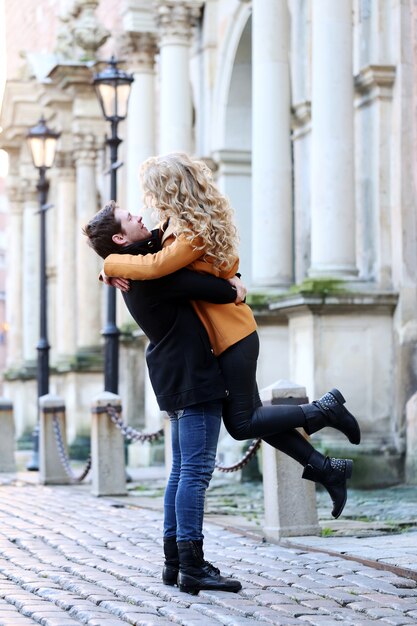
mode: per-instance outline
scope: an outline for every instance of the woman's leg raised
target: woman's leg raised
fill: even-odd
[[[301,408],[295,405],[263,406],[260,400],[256,380],[256,373],[259,350],[259,341],[258,336],[255,332],[232,346],[219,356],[219,363],[222,370],[228,392],[228,397],[224,403],[223,418],[225,426],[231,436],[239,440],[275,435],[305,425],[305,417]]]
[[[256,382],[256,371],[259,348],[259,341],[256,331],[232,346],[218,357],[229,394],[224,404],[223,418],[227,430],[235,439],[242,440],[257,437],[263,438],[280,434],[298,427],[303,427],[309,435],[329,425],[342,432],[351,443],[358,444],[360,440],[360,430],[357,421],[344,406],[345,399],[338,390],[333,389],[317,401],[303,405],[277,405],[263,406],[259,398]]]
[[[343,407],[344,399],[338,390],[333,390],[318,401],[307,405],[282,405],[262,406],[256,386],[256,366],[259,346],[257,334],[254,333],[227,350],[219,358],[229,395],[224,404],[224,423],[229,433],[238,440],[259,437],[299,462],[304,468],[303,477],[320,483],[326,488],[333,501],[333,517],[339,517],[347,499],[346,481],[352,475],[352,461],[325,457],[313,448],[310,443],[295,429],[302,426],[308,432],[315,432],[321,428],[330,425],[342,431],[354,443],[360,443],[360,430],[355,418]]]

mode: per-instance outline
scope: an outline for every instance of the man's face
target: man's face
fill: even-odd
[[[112,236],[113,240],[120,245],[126,245],[138,242],[148,238],[152,235],[142,222],[142,216],[135,216],[126,210],[117,207],[114,212],[116,220],[120,221],[121,227],[121,232]]]

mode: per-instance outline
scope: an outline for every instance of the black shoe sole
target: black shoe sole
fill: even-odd
[[[242,587],[232,589],[228,588],[223,588],[211,586],[207,586],[189,587],[190,586],[179,585],[179,591],[187,593],[191,595],[198,595],[199,592],[204,590],[211,591],[221,591],[231,593],[238,593]]]
[[[235,585],[232,587],[216,583],[215,580],[212,584],[209,582],[204,583],[199,580],[188,575],[180,574],[178,582],[178,587],[180,591],[193,595],[197,595],[201,590],[222,591],[231,593],[235,593],[239,592],[243,588],[239,581],[234,581]],[[180,579],[184,580],[182,583]]]

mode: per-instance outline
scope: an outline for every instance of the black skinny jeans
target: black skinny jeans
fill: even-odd
[[[223,418],[226,429],[232,437],[238,440],[261,438],[269,444],[283,452],[305,466],[314,450],[310,443],[295,428],[305,425],[305,417],[301,407],[294,405],[279,405],[263,406],[259,396],[256,380],[256,370],[259,351],[259,339],[256,331],[250,335],[229,348],[223,353],[218,358],[229,394],[223,405]]]

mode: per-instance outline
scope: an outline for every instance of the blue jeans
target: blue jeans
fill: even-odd
[[[178,541],[203,540],[202,530],[203,524],[205,493],[211,479],[215,464],[215,458],[221,422],[222,408],[222,401],[218,400],[191,406],[170,415],[171,425],[172,451],[173,458],[171,471],[164,497],[164,538],[176,536]]]

